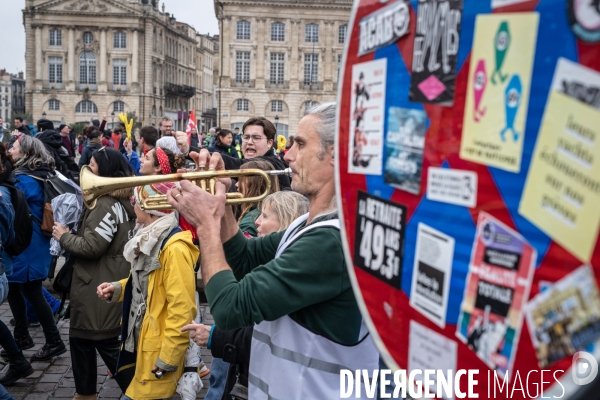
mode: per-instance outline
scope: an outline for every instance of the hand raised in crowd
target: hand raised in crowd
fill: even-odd
[[[189,324],[184,326],[181,330],[183,332],[190,331],[190,338],[199,346],[207,347],[208,341],[210,337],[211,326],[202,324],[198,324],[193,321]]]
[[[18,130],[14,129],[16,130],[14,130],[11,132],[11,136],[17,136],[21,134]]]
[[[125,149],[127,154],[130,155],[132,154],[132,147],[133,145],[131,140],[125,140],[123,143],[124,149]]]
[[[175,135],[177,145],[179,149],[184,155],[188,154],[190,146],[189,146],[187,133],[179,131],[176,131],[174,137]]]
[[[66,227],[65,227],[59,223],[55,222],[53,227],[52,236],[52,237],[58,241],[59,241],[63,234],[68,233],[69,233],[70,229]]]
[[[105,283],[107,282],[100,284],[97,288],[97,294],[100,299],[107,300],[111,298],[113,296],[115,289],[114,285],[111,283]]]

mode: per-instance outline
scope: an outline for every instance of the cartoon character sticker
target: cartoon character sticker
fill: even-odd
[[[480,118],[484,116],[487,109],[487,107],[481,108],[481,103],[487,84],[487,76],[485,63],[485,59],[480,59],[477,65],[474,76],[473,81],[474,105],[474,112],[473,117],[474,121],[479,122]]]
[[[491,76],[491,81],[495,86],[496,82],[496,75],[498,75],[501,83],[504,83],[507,78],[508,78],[508,74],[503,75],[501,71],[508,51],[510,46],[511,38],[508,22],[506,21],[502,21],[497,32],[494,40],[495,42],[495,61],[496,59],[495,69]]]
[[[513,141],[515,142],[519,139],[519,134],[515,129],[514,124],[521,101],[522,87],[521,80],[519,75],[513,75],[508,84],[505,91],[505,102],[506,122],[506,126],[500,133],[501,139],[503,142],[506,140],[505,135],[508,130],[512,131],[513,135]]]
[[[573,33],[581,40],[592,43],[600,41],[600,0],[569,0],[568,2],[567,9],[569,20]]]

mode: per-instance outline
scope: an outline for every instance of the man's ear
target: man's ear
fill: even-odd
[[[328,153],[331,157],[331,165],[334,165],[335,163],[335,150],[333,145],[329,145],[331,146],[328,146]]]

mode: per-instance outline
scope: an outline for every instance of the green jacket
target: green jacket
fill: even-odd
[[[246,232],[253,237],[257,237],[258,233],[256,227],[255,222],[258,218],[262,212],[254,205],[244,216],[238,224],[242,232]]]
[[[117,337],[120,335],[121,305],[104,301],[98,298],[96,291],[97,286],[104,282],[114,282],[129,276],[130,265],[123,256],[124,246],[133,235],[136,222],[135,213],[129,201],[132,189],[123,189],[99,198],[95,207],[91,209],[85,208],[79,220],[77,234],[64,234],[59,241],[64,250],[76,258],[70,294],[70,336],[83,339],[100,340]]]
[[[222,330],[231,330],[260,323],[264,320],[273,321],[287,314],[295,321],[308,329],[329,339],[347,345],[355,344],[359,337],[362,319],[352,289],[345,262],[339,229],[323,227],[308,232],[288,247],[279,258],[273,259],[284,232],[279,232],[248,240],[240,231],[223,245],[228,264],[234,271],[222,271],[214,275],[205,288],[216,325]],[[327,216],[315,219],[312,223],[332,218]]]

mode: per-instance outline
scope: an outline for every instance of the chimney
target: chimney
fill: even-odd
[[[19,79],[23,79],[24,77],[24,72],[22,71],[21,70],[18,74]]]

